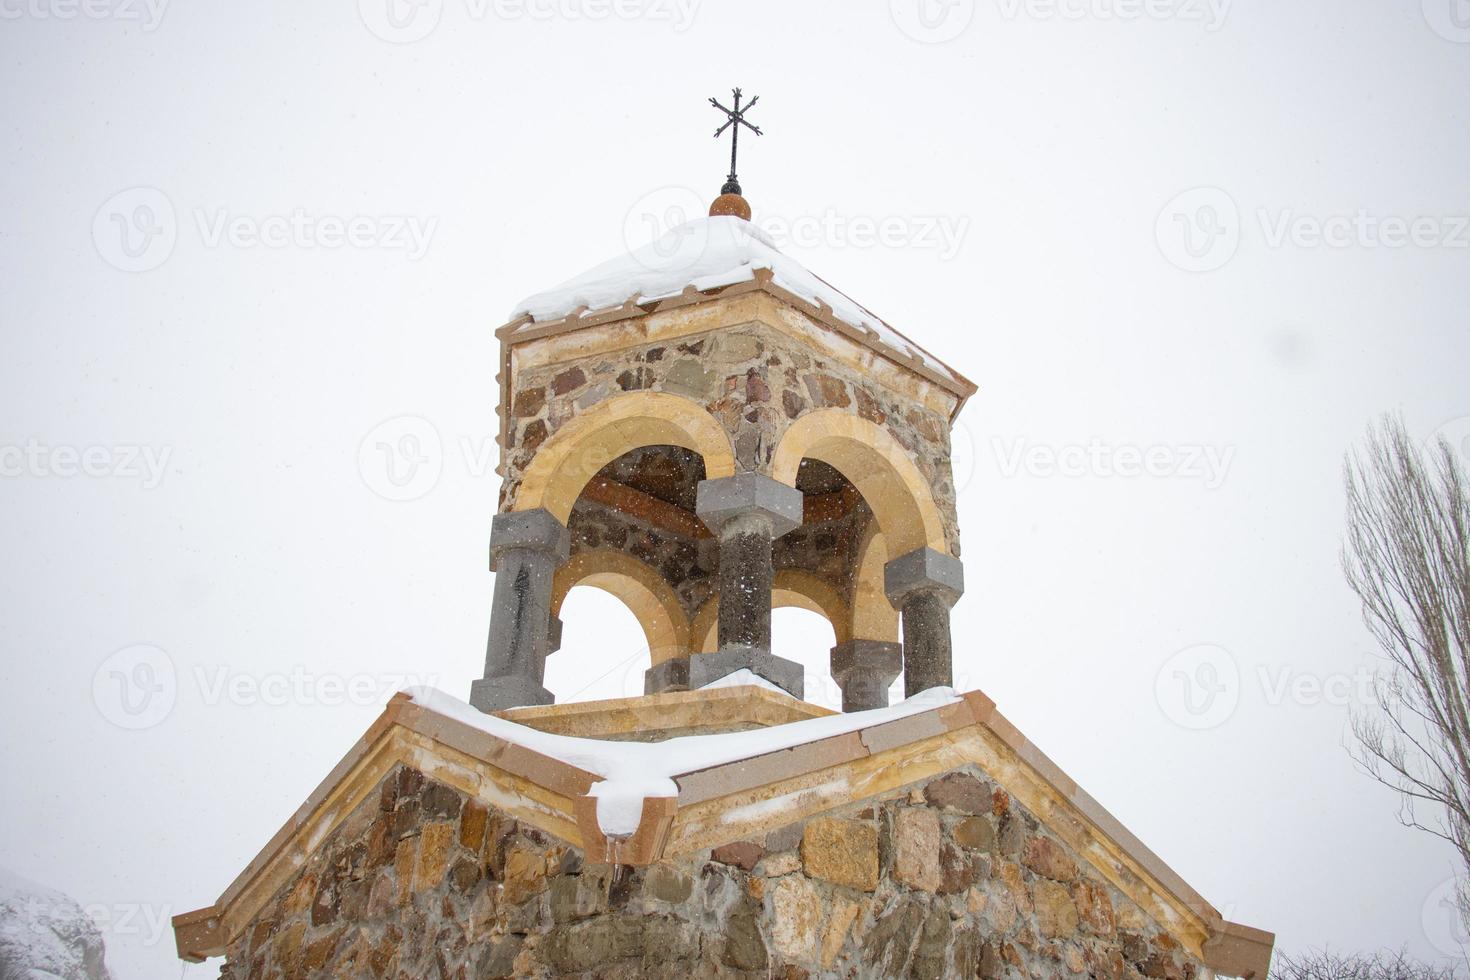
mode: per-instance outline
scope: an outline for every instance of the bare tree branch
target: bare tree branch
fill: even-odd
[[[1370,433],[1365,449],[1348,455],[1343,473],[1347,500],[1347,529],[1342,561],[1346,579],[1362,604],[1364,621],[1389,663],[1373,684],[1376,707],[1358,710],[1352,720],[1356,761],[1366,773],[1402,795],[1401,821],[1454,844],[1464,870],[1470,872],[1470,660],[1470,477],[1443,438],[1426,455],[1412,442],[1401,420],[1387,416]],[[1394,965],[1379,958],[1329,957],[1323,952],[1300,962],[1306,966],[1379,970]],[[1470,929],[1470,896],[1461,893],[1458,904],[1463,921]],[[1378,980],[1398,973],[1339,974],[1349,980]],[[1419,806],[1428,809],[1437,829],[1418,813]],[[1287,980],[1308,980],[1305,974]]]

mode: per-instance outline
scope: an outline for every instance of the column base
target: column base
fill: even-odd
[[[714,653],[695,654],[690,658],[688,685],[690,689],[700,688],[742,669],[747,669],[799,699],[804,698],[804,667],[799,663],[778,657],[763,649],[750,646],[728,646]]]
[[[488,677],[472,681],[469,703],[482,712],[489,713],[515,707],[553,704],[555,699],[551,692],[533,679],[521,677]]]
[[[836,646],[830,652],[830,668],[832,676],[843,692],[842,707],[844,712],[866,710],[888,706],[889,687],[903,670],[903,649],[900,643],[863,639],[855,639]]]
[[[690,658],[682,657],[667,660],[648,669],[645,673],[645,694],[652,694],[689,690]]]

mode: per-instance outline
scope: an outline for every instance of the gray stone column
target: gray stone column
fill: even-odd
[[[697,488],[696,513],[719,539],[718,578],[720,584],[717,633],[719,648],[715,654],[694,654],[690,659],[688,685],[696,689],[745,667],[799,698],[803,696],[804,678],[801,664],[771,655],[772,542],[802,523],[803,495],[797,490],[758,473],[742,473],[726,478],[702,481]]]
[[[839,645],[830,650],[830,673],[843,692],[842,707],[843,712],[859,711],[888,706],[888,689],[903,668],[903,648],[897,643],[855,638]]]
[[[498,514],[493,520],[490,548],[492,566],[496,574],[484,677],[472,683],[470,704],[488,713],[515,706],[553,703],[554,697],[543,687],[545,657],[555,648],[550,608],[554,573],[569,557],[568,529],[548,511],[539,509]]]
[[[963,592],[963,571],[961,562],[952,556],[924,547],[891,560],[885,567],[885,594],[901,614],[905,687],[905,698],[932,687],[953,685],[950,608]]]

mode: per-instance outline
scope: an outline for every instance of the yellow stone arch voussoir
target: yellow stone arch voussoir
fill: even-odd
[[[834,467],[856,487],[873,511],[893,556],[899,556],[925,546],[947,554],[948,549],[941,517],[928,482],[913,461],[910,454],[888,431],[873,423],[838,409],[822,409],[802,416],[788,428],[777,447],[772,463],[772,478],[788,485],[794,485],[800,462],[805,456],[820,460]]]
[[[565,524],[579,495],[590,479],[603,467],[625,453],[648,445],[676,445],[698,453],[704,458],[706,478],[715,479],[732,475],[736,467],[730,439],[716,419],[695,401],[676,395],[656,392],[629,392],[604,400],[565,423],[538,448],[517,490],[513,510],[545,508]]]
[[[568,592],[579,585],[596,587],[617,597],[631,610],[644,630],[653,665],[686,654],[689,644],[689,626],[687,617],[673,589],[655,569],[628,554],[606,549],[596,549],[575,554],[555,573],[551,603],[552,615],[558,615]]]

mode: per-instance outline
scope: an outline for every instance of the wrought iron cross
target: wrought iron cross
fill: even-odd
[[[738,146],[738,135],[741,126],[745,126],[757,135],[762,135],[762,130],[745,119],[744,114],[758,102],[759,96],[753,97],[745,107],[741,108],[742,90],[738,87],[733,90],[733,109],[727,108],[712,96],[709,100],[711,105],[725,113],[727,117],[726,122],[717,129],[714,135],[718,139],[727,128],[732,131],[730,172],[721,190],[722,194],[741,194],[736,172],[736,162]]]

